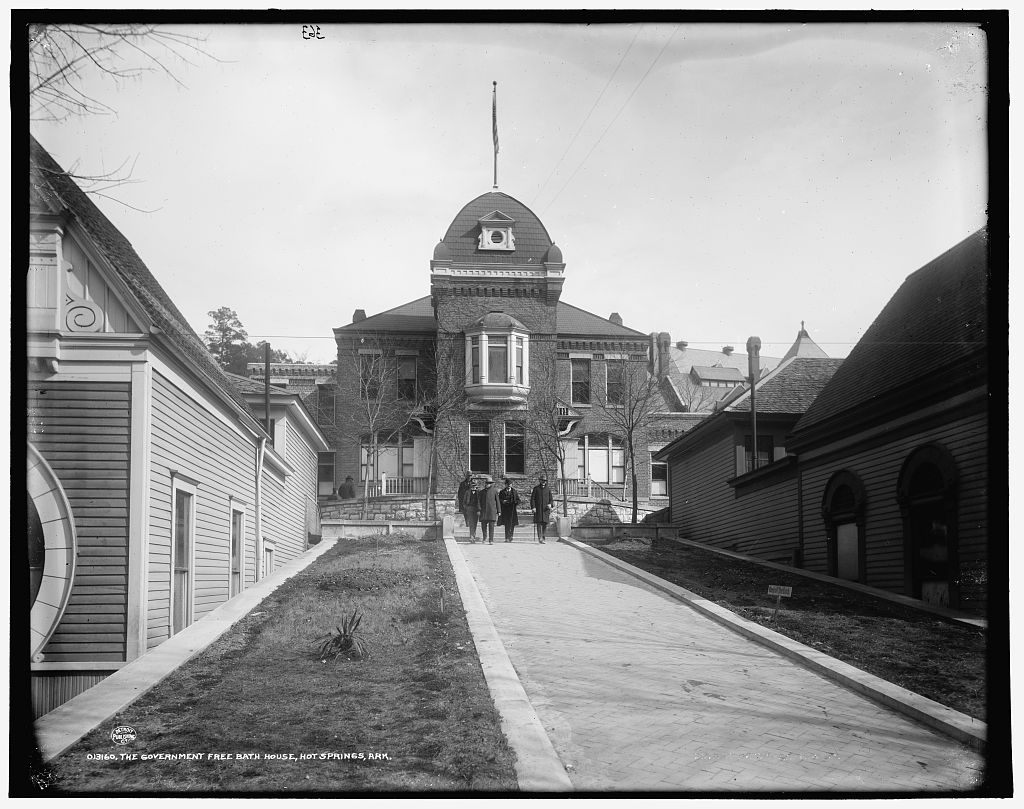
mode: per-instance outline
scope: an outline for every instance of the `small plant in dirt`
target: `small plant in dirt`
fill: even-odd
[[[352,615],[344,618],[342,624],[336,627],[334,631],[319,639],[318,655],[324,663],[329,659],[336,660],[343,655],[350,659],[363,659],[367,656],[366,643],[356,634],[362,617],[357,610],[353,610]]]

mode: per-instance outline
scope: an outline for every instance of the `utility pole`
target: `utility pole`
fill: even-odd
[[[752,436],[752,469],[756,470],[758,466],[758,453],[756,399],[756,382],[759,375],[759,352],[761,345],[761,340],[756,336],[752,336],[745,342],[748,355],[748,370],[751,387],[751,414]]]
[[[270,366],[271,350],[269,341],[264,343],[264,374],[265,382],[264,386],[265,422],[265,429],[270,437],[271,444],[273,442],[273,435],[271,434],[270,387],[271,383],[270,378]]]

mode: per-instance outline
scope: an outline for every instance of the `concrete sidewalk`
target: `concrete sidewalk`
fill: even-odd
[[[976,752],[811,672],[720,625],[639,580],[569,546],[550,541],[544,546],[523,542],[459,546],[526,692],[576,790],[762,791],[966,791],[981,783],[983,760]]]

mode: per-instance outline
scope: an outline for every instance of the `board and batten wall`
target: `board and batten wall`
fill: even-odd
[[[152,390],[151,464],[150,485],[150,521],[148,561],[147,648],[152,648],[170,637],[171,595],[171,545],[173,516],[172,473],[195,485],[192,584],[192,622],[199,619],[229,598],[231,507],[232,502],[246,504],[246,582],[253,580],[256,445],[252,438],[185,392],[158,368],[154,368]]]
[[[942,445],[951,454],[956,465],[959,481],[957,494],[958,510],[957,545],[961,572],[979,564],[984,569],[988,555],[987,496],[988,435],[986,415],[981,401],[972,412],[948,415],[927,428],[913,427],[887,432],[884,438],[801,462],[805,529],[804,567],[827,574],[826,530],[821,510],[822,499],[829,480],[837,472],[845,470],[857,475],[865,488],[865,584],[905,594],[904,530],[897,489],[903,464],[915,449],[929,443]],[[986,597],[984,582],[964,581],[961,587],[961,607],[983,608]]]

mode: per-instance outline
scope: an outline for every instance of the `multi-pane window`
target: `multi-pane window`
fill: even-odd
[[[578,440],[578,477],[582,479],[588,477],[593,481],[599,483],[622,483],[625,478],[625,456],[623,441],[615,436],[599,435],[586,435]]]
[[[490,438],[489,433],[489,421],[470,421],[470,459],[469,468],[471,472],[489,473]]]
[[[756,469],[770,464],[773,457],[774,445],[773,437],[769,435],[759,435],[757,442],[757,460]],[[746,472],[752,471],[755,467],[752,455],[752,447],[753,441],[751,435],[745,435],[744,440],[745,468]]]
[[[365,480],[369,474],[371,480],[379,480],[382,474],[390,478],[399,477],[408,478],[413,477],[414,461],[414,443],[411,436],[400,433],[389,438],[379,440],[375,449],[369,436],[363,436],[361,450],[361,480]]]
[[[172,617],[171,634],[176,634],[191,623],[192,565],[191,555],[192,541],[194,497],[192,493],[176,488],[174,500],[174,530],[172,572]]]
[[[383,356],[379,354],[360,354],[360,380],[361,394],[363,398],[372,400],[378,398],[380,393],[380,370]]]
[[[622,405],[625,401],[625,363],[621,360],[612,359],[607,361],[606,367],[607,379],[607,389],[606,396],[608,405]]]
[[[472,384],[478,384],[481,382],[481,366],[480,343],[480,338],[477,336],[471,338],[471,348]]]
[[[508,379],[508,338],[504,336],[488,335],[488,367],[487,382],[492,383],[506,383]]]
[[[522,424],[508,421],[505,425],[505,474],[525,474],[525,432]]]
[[[317,387],[317,420],[319,425],[335,425],[335,410],[336,392],[333,386],[322,385]]]
[[[515,337],[516,344],[515,365],[515,383],[520,385],[524,384],[524,339],[521,337]]]
[[[398,384],[398,394],[399,398],[407,400],[415,400],[417,391],[416,360],[416,356],[400,356],[397,358]]]
[[[651,461],[651,496],[667,496],[668,492],[668,467],[666,462]]]
[[[244,533],[244,511],[232,509],[231,516],[230,577],[230,597],[234,596],[241,592],[242,584],[242,548]]]
[[[335,452],[320,452],[318,455],[318,494],[332,494],[334,490],[335,476]]]
[[[577,404],[589,404],[591,400],[591,363],[589,359],[571,359],[571,385],[572,403]]]

